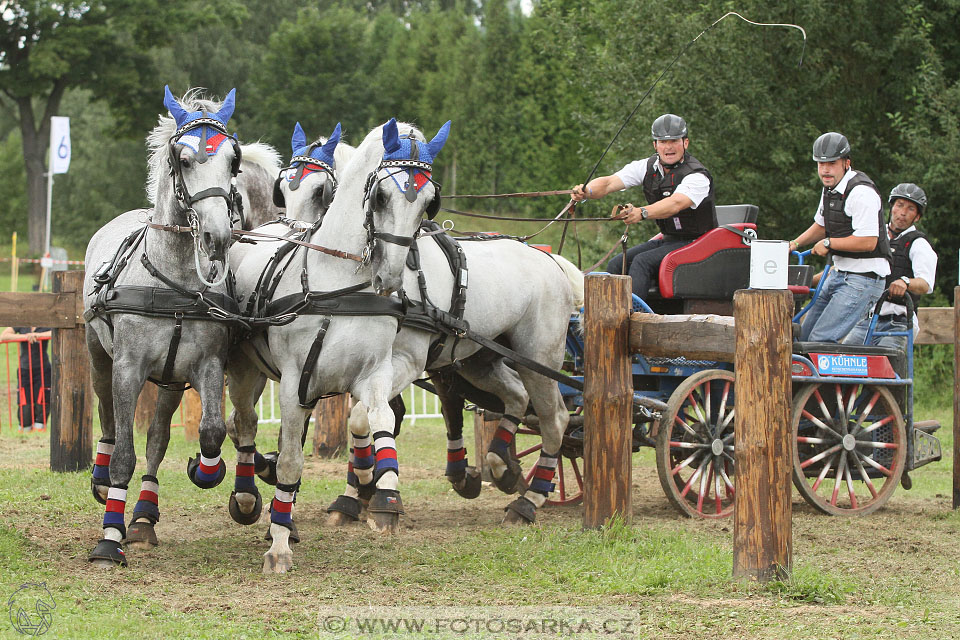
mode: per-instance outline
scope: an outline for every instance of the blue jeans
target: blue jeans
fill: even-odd
[[[885,288],[885,279],[849,272],[842,272],[835,269],[831,269],[816,301],[806,314],[803,323],[800,341],[827,342],[838,343],[851,331],[860,319],[866,317],[869,310],[873,308]]]
[[[888,315],[879,317],[874,332],[899,331],[907,331],[907,320],[897,320],[898,316]],[[863,345],[868,330],[871,318],[869,316],[863,318],[843,340],[844,344],[854,344]],[[893,347],[904,353],[906,349],[907,336],[873,336],[870,344],[880,346]]]

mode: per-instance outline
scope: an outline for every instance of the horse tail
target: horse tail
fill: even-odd
[[[584,275],[574,264],[562,256],[557,254],[549,254],[560,267],[570,282],[573,298],[574,312],[579,313],[584,304]]]

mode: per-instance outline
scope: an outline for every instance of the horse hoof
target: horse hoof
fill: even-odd
[[[291,520],[291,524],[289,528],[290,531],[288,540],[292,544],[300,542],[300,537],[295,522]],[[271,542],[274,540],[271,533],[270,527],[268,526],[264,539]]]
[[[232,492],[229,500],[228,507],[229,512],[233,520],[239,524],[244,525],[251,525],[258,521],[261,515],[263,506],[261,495],[254,488],[254,493],[244,492],[238,494],[235,490]],[[251,507],[251,500],[253,503]]]
[[[293,565],[293,556],[292,552],[286,552],[272,553],[269,551],[264,554],[264,559],[262,571],[265,574],[281,574],[285,573],[291,569]]]
[[[226,466],[221,458],[217,470],[217,475],[212,479],[203,479],[198,477],[200,462],[200,454],[198,453],[196,458],[188,458],[187,472],[189,479],[198,487],[204,489],[209,489],[218,486],[223,480],[226,474]]]
[[[462,497],[468,499],[475,499],[480,495],[482,487],[482,481],[480,473],[475,467],[467,467],[466,472],[460,477],[448,477],[456,493]]]
[[[91,563],[95,566],[107,568],[112,568],[117,566],[126,567],[127,565],[125,554],[120,543],[116,541],[108,539],[101,539],[88,558]]]
[[[254,469],[257,476],[265,483],[274,487],[277,482],[277,477],[276,470],[279,453],[276,450],[265,454],[255,453],[254,460],[255,467]]]
[[[127,547],[136,550],[151,550],[159,544],[156,534],[154,524],[148,520],[133,521],[128,528],[125,543]]]
[[[369,527],[374,531],[381,534],[390,535],[398,533],[400,528],[399,523],[399,513],[379,512],[369,512],[367,522]]]
[[[360,517],[361,507],[359,500],[341,494],[327,509],[329,515],[327,521],[327,525],[338,527],[358,521]]]
[[[506,466],[499,478],[492,472],[494,484],[503,492],[507,494],[523,493],[527,489],[527,485],[523,477],[523,471],[518,461],[509,456],[505,459],[495,452],[487,452],[488,460],[492,456]],[[491,470],[495,469],[497,465],[491,464]]]
[[[536,509],[535,505],[525,498],[521,496],[509,504],[505,509],[505,514],[502,523],[504,525],[527,525],[535,523]]]
[[[97,484],[95,479],[91,478],[91,492],[96,501],[105,506],[109,488],[109,484]]]

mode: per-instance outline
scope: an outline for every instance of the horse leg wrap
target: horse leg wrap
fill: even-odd
[[[327,509],[327,513],[336,512],[342,513],[354,521],[359,520],[361,508],[359,501],[355,498],[344,495],[340,495],[335,500]]]
[[[101,439],[97,445],[97,452],[92,472],[91,483],[91,490],[94,498],[102,504],[107,503],[98,490],[98,487],[104,487],[109,488],[110,484],[109,475],[109,465],[115,446],[115,441],[112,439]]]
[[[354,435],[354,441],[352,465],[352,471],[356,480],[356,485],[359,497],[364,500],[369,500],[376,488],[374,474],[374,468],[376,461],[370,436],[358,437]]]
[[[466,471],[467,465],[467,452],[464,446],[463,439],[461,438],[457,440],[448,440],[447,461],[445,472],[445,476],[450,477],[462,477]]]
[[[159,484],[157,477],[150,475],[144,475],[142,478],[141,489],[138,500],[134,507],[132,518],[132,522],[136,522],[139,519],[147,520],[152,524],[156,524],[159,520],[160,515],[158,505]]]
[[[522,470],[518,462],[511,453],[510,448],[520,421],[514,416],[504,414],[503,419],[498,427],[488,448],[487,456],[493,470],[499,466],[496,460],[490,461],[491,454],[496,457],[504,468],[502,474],[498,477],[493,473],[494,482],[499,489],[508,494],[516,493],[523,488]]]
[[[103,521],[104,539],[114,539],[119,543],[126,535],[126,528],[124,522],[125,505],[126,499],[127,489],[124,485],[123,487],[110,487],[108,494]],[[109,531],[112,529],[116,531]]]
[[[368,512],[379,513],[387,513],[404,514],[399,491],[388,489],[378,489],[370,501],[368,508]]]
[[[390,489],[395,490],[399,472],[395,440],[391,432],[382,431],[374,434],[375,466],[374,481],[377,482],[379,488],[381,479],[387,474],[391,472],[395,475],[392,480],[388,478],[385,479],[387,485],[391,484],[394,486],[384,486],[383,489]]]
[[[262,511],[262,498],[254,482],[255,468],[254,458],[255,454],[255,446],[239,447],[238,449],[234,491],[231,494],[228,505],[228,510],[233,520],[241,525],[249,525],[258,521]],[[243,510],[236,497],[238,493],[246,494],[254,496],[254,504],[248,513]],[[249,499],[245,499],[246,506],[249,507]]]
[[[254,451],[254,470],[257,476],[264,482],[269,485],[277,485],[276,467],[279,453],[275,451],[264,454]]]
[[[188,476],[195,485],[206,490],[218,486],[222,481],[226,474],[226,467],[218,451],[214,456],[210,457],[205,456],[201,453],[197,453],[197,458],[189,458],[187,469]]]
[[[275,492],[275,496],[270,506],[271,523],[286,527],[291,531],[290,538],[291,542],[299,542],[300,539],[292,518],[292,508],[295,501],[297,490],[299,486],[299,482],[292,485],[278,483]],[[268,528],[267,537],[268,540],[272,540]]]
[[[554,477],[559,459],[558,454],[552,455],[548,454],[541,450],[541,453],[537,464],[534,470],[533,478],[528,490],[525,494],[533,500],[539,508],[556,486],[552,481]],[[542,500],[538,500],[537,496],[528,495],[532,493],[542,496]]]

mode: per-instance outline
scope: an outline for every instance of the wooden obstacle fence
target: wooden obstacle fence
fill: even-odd
[[[50,435],[50,467],[52,471],[76,471],[88,468],[92,464],[93,448],[92,412],[95,398],[92,388],[85,339],[82,292],[84,271],[59,271],[52,274],[52,293],[0,292],[0,326],[41,326],[53,329],[51,344],[51,410],[48,427]],[[345,448],[347,430],[346,423],[348,395],[321,401],[314,416],[316,421],[314,451],[320,455],[337,455]],[[199,395],[189,390],[185,395],[184,416],[186,438],[196,440],[200,414]],[[135,421],[144,431],[149,424],[156,402],[156,386],[147,383],[138,402],[138,416]]]
[[[764,581],[789,576],[792,564],[790,403],[791,399],[791,326],[792,297],[785,291],[741,290],[734,295],[734,317],[710,316],[629,314],[629,277],[594,274],[586,278],[585,361],[584,383],[585,445],[584,527],[599,527],[616,515],[629,522],[631,473],[629,452],[632,415],[625,408],[624,397],[632,397],[629,365],[631,354],[735,362],[736,388],[735,448],[737,459],[737,498],[734,509],[734,575]],[[919,308],[920,331],[915,344],[954,344],[953,487],[953,509],[960,507],[960,287],[955,288],[953,308]]]

